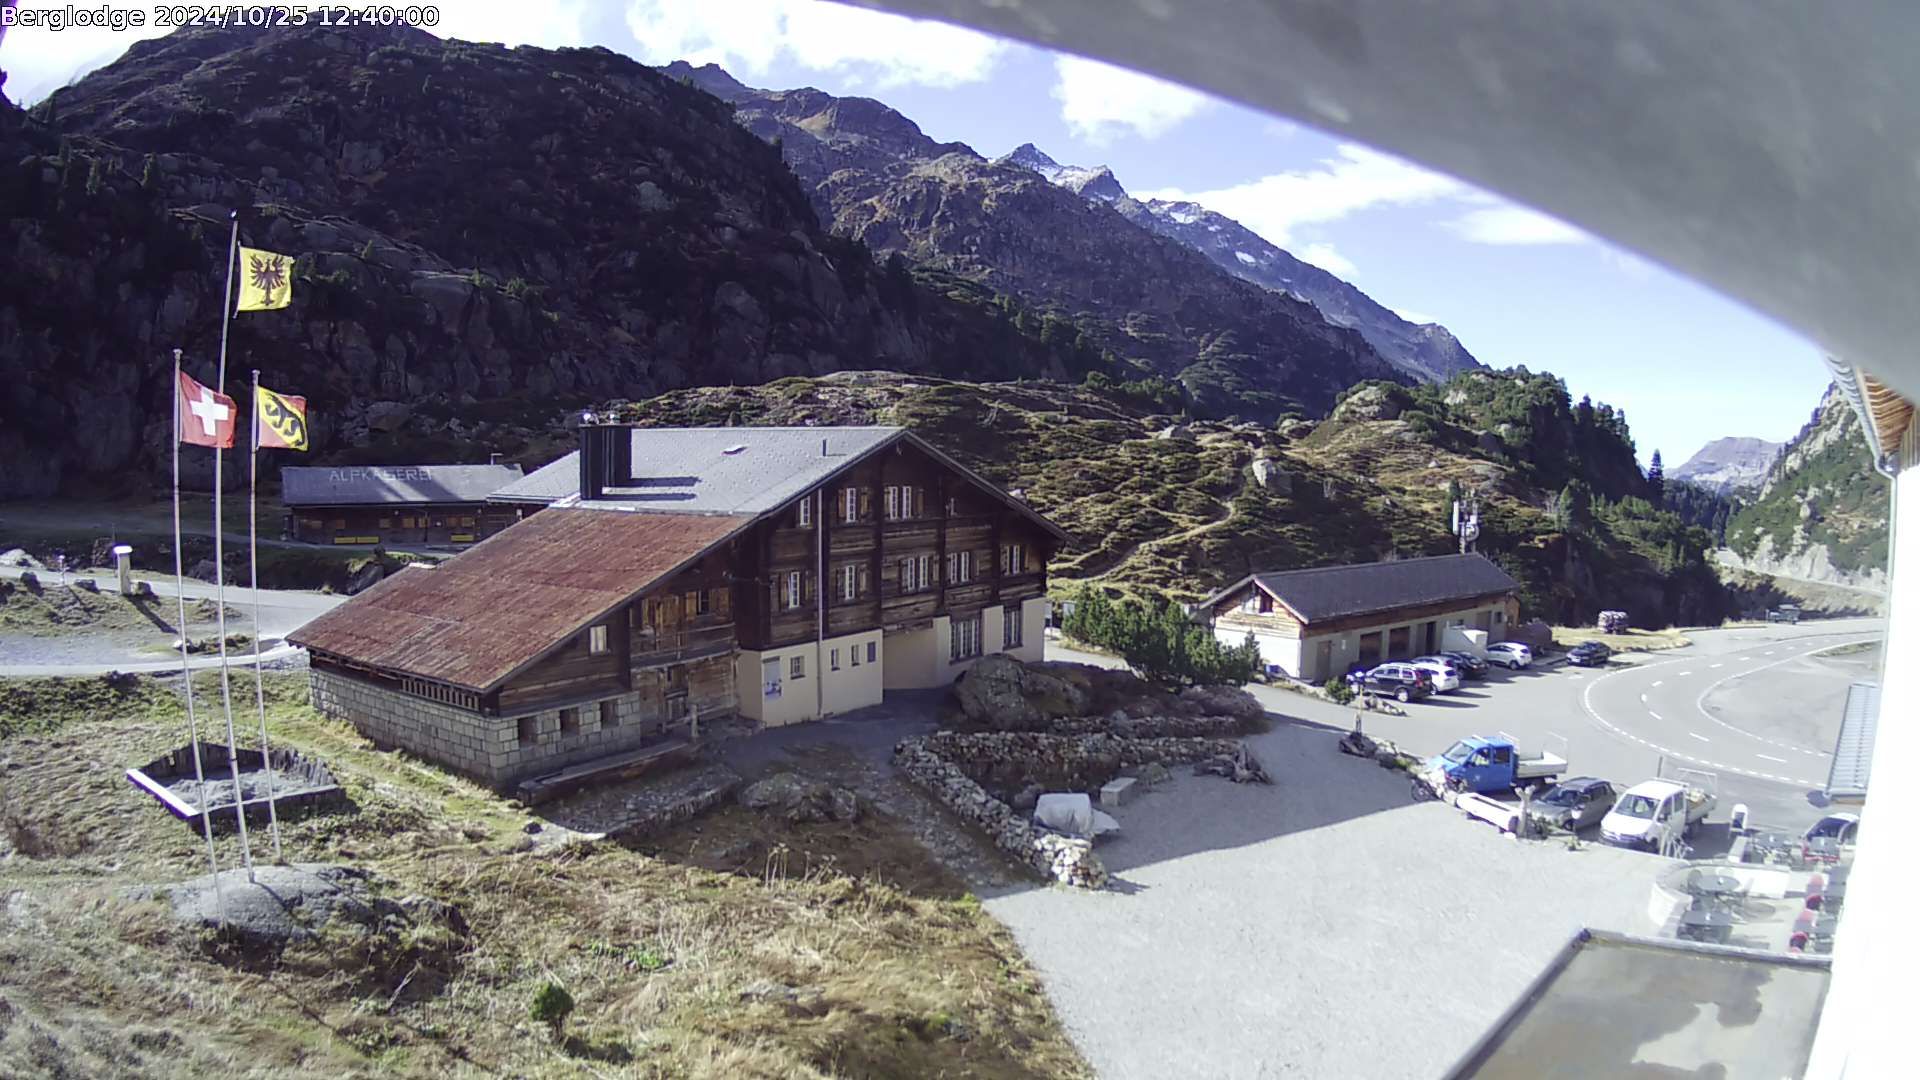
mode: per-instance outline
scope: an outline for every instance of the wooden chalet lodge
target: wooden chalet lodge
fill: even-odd
[[[281,469],[282,501],[286,511],[285,533],[289,539],[318,544],[455,546],[477,542],[513,523],[519,517],[514,508],[489,504],[491,493],[523,478],[520,465],[442,465],[287,467]]]
[[[879,703],[885,690],[942,686],[987,652],[1042,658],[1047,562],[1066,534],[1035,512],[900,427],[650,429],[590,424],[581,427],[581,449],[503,489],[502,500],[541,510],[449,561],[395,574],[289,635],[311,651],[311,695],[317,708],[347,720],[380,744],[398,746],[499,787],[644,759],[696,742],[700,722],[738,714],[771,726],[815,719]]]
[[[1208,598],[1194,609],[1224,643],[1239,646],[1251,632],[1266,664],[1292,677],[1316,683],[1345,673],[1350,667],[1456,649],[1479,652],[1488,644],[1505,639],[1518,616],[1518,583],[1482,554],[1459,554],[1251,574]]]

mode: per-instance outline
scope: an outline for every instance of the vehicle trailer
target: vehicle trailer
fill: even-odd
[[[1510,736],[1501,734],[1493,737],[1473,736],[1459,740],[1445,751],[1424,762],[1423,776],[1435,791],[1445,788],[1482,794],[1544,787],[1567,770],[1566,757],[1544,751],[1532,754],[1521,753]]]

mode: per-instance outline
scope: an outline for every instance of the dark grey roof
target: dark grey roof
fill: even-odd
[[[605,500],[587,505],[681,513],[759,514],[776,509],[840,468],[905,433],[901,427],[718,427],[714,428],[631,428],[633,471],[641,481],[636,487],[614,489]],[[578,450],[494,492],[494,501],[552,504],[577,496],[579,489]]]
[[[493,502],[586,507],[596,509],[686,514],[715,513],[756,516],[776,511],[844,468],[898,440],[907,440],[1063,539],[1069,538],[1059,526],[899,426],[839,427],[797,427],[630,428],[635,486],[610,489],[601,500],[580,501],[577,450],[492,493]]]
[[[1865,798],[1870,774],[1880,705],[1880,688],[1877,683],[1862,681],[1850,686],[1826,788],[1826,795],[1832,799],[1858,800]]]
[[[287,467],[281,469],[282,500],[285,505],[366,505],[424,503],[476,503],[486,501],[491,493],[523,476],[520,465],[423,465],[387,466]]]
[[[1207,611],[1250,581],[1255,581],[1308,623],[1455,600],[1464,600],[1518,590],[1517,582],[1481,554],[1437,556],[1277,572],[1255,573],[1203,601],[1202,610]]]

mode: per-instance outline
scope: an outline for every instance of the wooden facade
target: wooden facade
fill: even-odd
[[[301,506],[287,510],[284,526],[285,538],[301,542],[333,545],[462,546],[480,541],[517,521],[520,516],[513,508],[479,502],[469,503],[324,506]]]

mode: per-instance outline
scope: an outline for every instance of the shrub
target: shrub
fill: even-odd
[[[1328,677],[1322,688],[1335,703],[1343,705],[1350,703],[1356,697],[1356,693],[1352,686],[1343,678],[1339,676]]]
[[[1151,593],[1144,601],[1128,599],[1115,606],[1098,587],[1083,586],[1074,599],[1074,611],[1063,620],[1062,630],[1067,636],[1120,655],[1141,677],[1164,686],[1209,685],[1241,685],[1252,680],[1261,668],[1260,652],[1251,635],[1240,646],[1226,646],[1209,628],[1194,621],[1179,604],[1164,596]]]
[[[574,1000],[564,988],[552,981],[546,981],[535,994],[530,1005],[530,1014],[533,1020],[548,1025],[555,1042],[559,1041],[565,1021],[575,1006]]]

